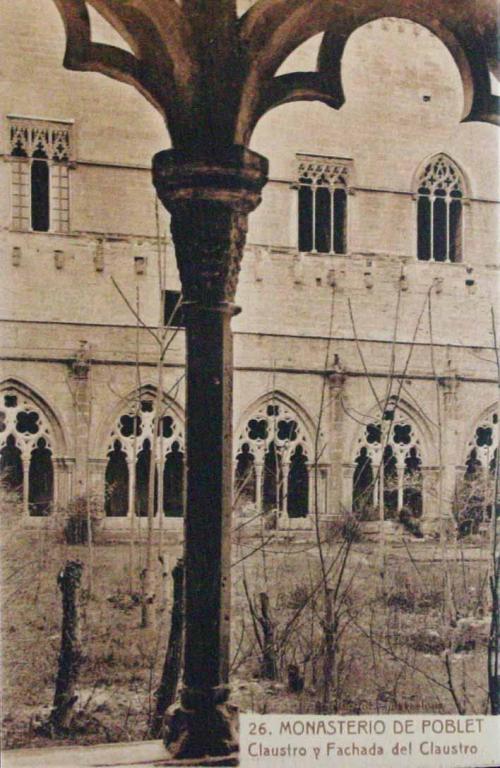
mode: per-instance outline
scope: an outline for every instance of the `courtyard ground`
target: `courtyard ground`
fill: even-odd
[[[382,590],[376,542],[362,540],[353,541],[344,560],[345,540],[323,541],[322,552],[335,594],[332,681],[325,706],[324,676],[326,647],[323,579],[317,544],[312,540],[280,538],[270,533],[236,543],[233,549],[233,633],[231,675],[234,701],[243,711],[305,713],[324,711],[343,713],[446,712],[483,713],[487,711],[486,647],[489,627],[486,546],[448,547],[446,563],[439,543],[407,539],[388,549],[384,586]],[[140,629],[139,578],[135,577],[135,591],[130,595],[128,570],[129,548],[127,543],[104,544],[96,542],[93,548],[93,590],[88,593],[89,553],[87,546],[70,546],[52,530],[27,531],[22,525],[4,526],[2,537],[2,672],[4,748],[58,744],[35,734],[37,726],[49,713],[52,702],[60,639],[61,601],[56,578],[67,559],[83,561],[82,626],[85,657],[80,677],[78,715],[72,738],[60,743],[100,743],[104,741],[136,741],[146,738],[168,637],[173,583],[169,575],[164,592],[158,588],[156,629]],[[265,679],[259,596],[264,591],[269,599],[277,680]],[[165,548],[170,571],[182,551],[179,542]],[[288,690],[289,672],[294,665],[301,681],[294,692]],[[136,574],[145,558],[144,545],[135,545]]]

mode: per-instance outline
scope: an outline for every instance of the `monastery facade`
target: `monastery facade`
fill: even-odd
[[[264,519],[269,527],[311,529],[316,513],[323,522],[351,512],[369,523],[382,515],[393,525],[431,535],[446,520],[464,532],[470,519],[484,523],[489,516],[498,437],[498,384],[494,324],[499,292],[498,229],[498,134],[493,125],[461,122],[463,87],[449,51],[426,29],[403,19],[382,19],[356,30],[346,47],[342,73],[346,102],[338,111],[313,102],[284,105],[262,118],[250,147],[270,159],[270,176],[260,207],[252,214],[237,296],[242,312],[233,321],[235,341],[234,442],[235,508],[241,517]],[[179,281],[167,215],[155,197],[151,179],[151,156],[167,146],[161,117],[134,89],[94,74],[63,70],[65,34],[52,0],[5,2],[0,25],[2,64],[0,87],[0,254],[3,278],[0,299],[0,456],[4,482],[19,491],[27,524],[42,525],[75,498],[92,495],[102,504],[103,529],[116,534],[146,515],[147,485],[152,450],[157,464],[157,522],[176,530],[181,526],[185,446],[184,335]],[[286,61],[280,72],[311,69],[320,40],[313,38]],[[93,40],[127,45],[94,11]],[[153,420],[157,401],[162,403],[161,428],[155,440]],[[160,373],[160,345],[168,345]]]

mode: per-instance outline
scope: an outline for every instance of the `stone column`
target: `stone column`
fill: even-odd
[[[447,375],[439,379],[442,402],[441,415],[441,446],[442,446],[440,487],[441,491],[441,508],[438,512],[441,520],[441,529],[443,533],[455,530],[453,515],[453,510],[455,494],[456,472],[458,461],[457,451],[459,444],[459,429],[457,399],[458,379],[456,373],[449,367]]]
[[[231,320],[237,309],[233,303],[247,229],[247,215],[260,203],[260,192],[267,179],[267,160],[245,148],[235,145],[219,152],[218,157],[209,160],[174,150],[161,152],[154,157],[153,178],[159,197],[171,214],[171,228],[182,285],[186,328],[187,372],[187,485],[185,519],[185,609],[184,674],[180,705],[171,717],[165,743],[174,757],[190,759],[211,755],[231,754],[237,747],[234,708],[227,706],[230,629],[230,569],[232,478],[232,390],[233,360]]]
[[[74,435],[75,471],[73,492],[74,496],[81,497],[86,496],[89,491],[88,484],[88,455],[90,420],[90,388],[89,384],[90,362],[90,350],[87,341],[81,341],[79,350],[71,364],[71,371],[74,413]]]
[[[328,372],[329,390],[329,438],[331,469],[329,477],[328,502],[329,506],[327,512],[328,516],[338,517],[342,515],[343,509],[343,455],[344,441],[343,437],[344,413],[341,402],[344,391],[346,376],[338,355],[335,355],[332,369]],[[350,511],[350,503],[349,505],[345,511]]]

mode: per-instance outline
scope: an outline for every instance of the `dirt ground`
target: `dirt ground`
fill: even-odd
[[[233,632],[231,674],[234,702],[244,711],[305,713],[325,711],[343,713],[444,712],[484,713],[487,707],[487,677],[486,648],[489,625],[486,548],[471,545],[449,549],[446,563],[441,562],[442,551],[438,544],[408,539],[388,549],[383,585],[376,543],[361,539],[351,544],[347,557],[343,539],[322,543],[323,560],[334,595],[334,656],[331,685],[325,705],[325,601],[320,557],[316,541],[294,540],[267,535],[235,543],[233,550]],[[81,601],[84,658],[78,693],[78,715],[70,741],[77,744],[146,739],[168,637],[172,596],[172,578],[157,587],[156,629],[140,629],[139,572],[145,556],[144,546],[135,545],[134,592],[129,589],[129,544],[93,545],[92,592],[88,592],[90,564],[88,547],[67,545],[53,530],[28,533],[22,525],[9,523],[8,514],[2,535],[2,650],[3,726],[4,748],[57,744],[34,734],[39,723],[48,715],[52,702],[60,641],[61,597],[56,582],[57,574],[68,558],[85,563]],[[259,601],[261,591],[269,596],[277,680],[263,678]],[[295,665],[301,682],[294,693],[288,690],[289,665]],[[165,551],[170,571],[181,552],[180,546],[169,544]]]

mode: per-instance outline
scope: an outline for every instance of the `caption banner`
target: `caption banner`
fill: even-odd
[[[242,768],[266,766],[273,768],[305,768],[305,766],[347,768],[388,768],[404,766],[410,768],[481,768],[500,766],[500,717],[488,716],[411,715],[351,716],[266,715],[240,714],[240,759]]]

